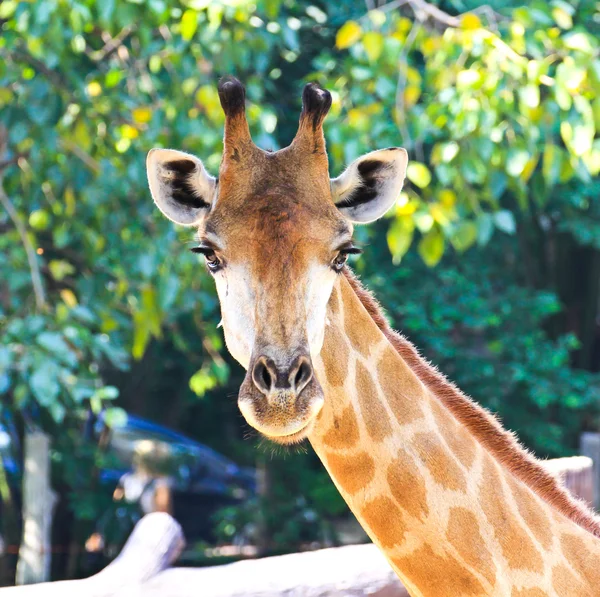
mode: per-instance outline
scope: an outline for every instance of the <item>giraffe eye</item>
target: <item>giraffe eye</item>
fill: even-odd
[[[214,272],[218,271],[221,267],[221,262],[213,251],[210,253],[205,253],[206,264],[209,271]]]
[[[347,261],[349,255],[352,254],[357,255],[362,253],[362,250],[352,244],[346,244],[338,249],[338,252],[331,265],[332,269],[337,272],[341,272],[343,268]]]
[[[332,268],[337,272],[341,272],[341,271],[346,263],[348,258],[348,253],[344,252],[340,252],[332,262]]]
[[[192,247],[191,252],[203,254],[205,258],[207,267],[209,271],[213,273],[219,270],[222,266],[221,262],[213,250],[207,247],[199,246],[201,247]]]

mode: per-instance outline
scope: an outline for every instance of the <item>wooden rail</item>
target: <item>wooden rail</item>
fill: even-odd
[[[366,595],[373,597],[410,597],[391,569],[384,557],[373,544],[357,545],[237,562],[226,565],[204,568],[169,568],[182,551],[184,542],[180,525],[166,513],[154,513],[146,516],[138,523],[119,556],[101,572],[87,579],[39,584],[0,590],[1,597],[355,597]],[[589,457],[575,457],[546,461],[545,466],[562,480],[575,495],[593,504],[594,496],[593,463]]]

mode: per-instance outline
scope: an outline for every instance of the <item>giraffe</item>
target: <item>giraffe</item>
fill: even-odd
[[[245,115],[245,88],[236,78],[222,78],[218,90],[225,117],[223,156],[218,179],[211,176],[197,157],[180,151],[153,148],[147,157],[148,184],[157,207],[173,222],[197,228],[198,245],[192,250],[203,255],[217,288],[227,349],[246,370],[237,402],[246,421],[271,441],[289,445],[307,438],[357,519],[382,551],[413,597],[589,597],[600,596],[600,521],[588,508],[571,497],[492,415],[476,404],[421,357],[411,343],[389,327],[377,303],[346,265],[347,256],[359,252],[352,240],[353,225],[375,221],[393,206],[403,185],[407,162],[406,150],[392,148],[371,152],[353,162],[340,176],[330,179],[322,124],[331,104],[331,95],[314,83],[305,86],[298,132],[289,146],[276,152],[263,151],[253,144]]]

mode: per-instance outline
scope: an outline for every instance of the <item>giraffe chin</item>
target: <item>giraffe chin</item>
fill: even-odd
[[[299,421],[297,415],[290,417],[288,413],[283,413],[271,410],[270,415],[266,420],[259,420],[254,403],[243,399],[238,400],[238,406],[247,423],[256,430],[265,438],[275,443],[283,445],[290,445],[302,442],[312,432],[317,416],[321,410],[324,401],[322,396],[313,396]],[[281,418],[287,419],[286,424],[281,424]],[[280,423],[274,423],[278,418]]]
[[[284,445],[292,445],[297,444],[306,439],[313,429],[316,419],[312,418],[305,427],[298,431],[287,435],[280,435],[274,436],[261,432],[264,437],[272,442]]]

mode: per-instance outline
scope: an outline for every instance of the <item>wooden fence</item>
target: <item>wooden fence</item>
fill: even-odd
[[[0,590],[1,597],[332,597],[410,597],[389,566],[383,556],[373,544],[348,546],[240,562],[207,568],[170,568],[183,549],[184,539],[180,525],[167,513],[153,513],[144,517],[138,524],[118,557],[101,572],[87,579],[49,583],[9,588]],[[553,474],[557,475],[574,494],[592,504],[594,499],[593,461],[588,457],[582,456],[547,461],[545,465]]]

